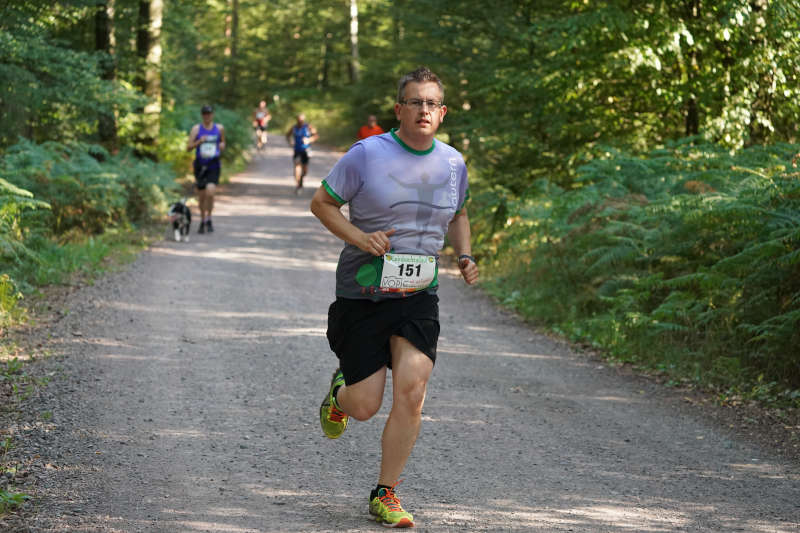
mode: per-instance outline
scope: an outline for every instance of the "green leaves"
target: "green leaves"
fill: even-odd
[[[22,493],[18,493],[8,492],[4,490],[0,490],[0,514],[4,514],[15,507],[22,505],[26,500],[31,499],[29,495]]]
[[[17,260],[22,257],[36,261],[35,253],[23,244],[25,233],[25,224],[23,218],[26,212],[47,209],[51,208],[48,203],[35,199],[31,192],[15,185],[0,177],[0,260]],[[0,308],[5,310],[11,309],[16,302],[16,298],[9,298],[7,295],[1,298]],[[0,292],[5,294],[8,287],[12,287],[12,293],[17,294],[10,279],[0,278]]]
[[[702,379],[706,384],[734,384],[745,389],[761,375],[785,388],[800,389],[800,210],[797,177],[785,170],[799,146],[783,145],[749,149],[733,155],[714,146],[679,143],[641,158],[607,150],[580,169],[576,182],[582,186],[574,190],[536,189],[518,201],[503,198],[504,218],[515,222],[487,234],[486,221],[496,212],[501,198],[497,193],[476,194],[481,255],[504,259],[490,263],[492,290],[500,295],[513,294],[504,300],[527,315],[622,358],[670,370],[676,376]]]

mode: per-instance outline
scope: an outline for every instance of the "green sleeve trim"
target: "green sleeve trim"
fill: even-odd
[[[348,203],[340,197],[329,185],[326,180],[322,180],[322,185],[330,196],[335,200],[341,205]]]
[[[422,151],[413,149],[409,146],[396,135],[397,128],[392,128],[390,131],[391,136],[393,137],[395,141],[399,143],[404,149],[413,154],[419,156],[426,155],[430,153],[434,150],[435,144],[435,139],[433,139],[431,146],[429,149]]]
[[[470,189],[468,188],[466,192],[465,197],[462,203],[458,208],[456,211],[456,214],[460,214],[462,211],[467,202],[470,198]]]

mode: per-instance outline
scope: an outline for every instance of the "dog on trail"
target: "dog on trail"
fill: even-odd
[[[186,197],[181,201],[177,201],[170,206],[168,213],[169,220],[172,226],[173,237],[176,242],[182,241],[189,242],[189,234],[191,222],[191,211],[186,204]]]

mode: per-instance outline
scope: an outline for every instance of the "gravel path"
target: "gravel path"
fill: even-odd
[[[317,149],[312,159],[309,187],[300,198],[292,193],[289,148],[271,145],[218,196],[213,235],[191,235],[191,243],[160,242],[130,266],[69,297],[69,314],[51,325],[51,348],[60,355],[47,363],[56,376],[38,407],[53,414],[51,420],[22,428],[38,457],[31,460],[32,481],[25,489],[37,498],[26,514],[25,531],[135,531],[235,533],[273,531],[379,531],[367,512],[367,495],[377,476],[380,435],[391,395],[373,421],[352,424],[338,442],[324,439],[318,426],[318,407],[336,362],[325,341],[327,307],[332,298],[339,244],[308,211],[310,195],[339,154]],[[681,408],[674,394],[644,380],[626,376],[533,331],[511,315],[496,308],[479,290],[468,288],[451,271],[442,276],[440,352],[425,407],[422,432],[398,491],[422,531],[573,531],[626,532],[699,531],[796,532],[800,527],[800,468]]]

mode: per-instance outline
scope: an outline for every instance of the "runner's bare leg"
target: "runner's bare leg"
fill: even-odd
[[[200,218],[201,223],[204,221],[207,214],[206,209],[206,189],[198,189],[198,206],[200,211],[201,219]]]
[[[216,189],[216,185],[213,183],[209,183],[206,187],[205,195],[206,199],[206,212],[208,217],[211,217],[211,213],[213,209],[214,205],[214,200]]]
[[[297,189],[298,188],[300,188],[303,174],[303,165],[300,163],[296,163],[294,167],[294,175]]]
[[[415,347],[406,339],[393,335],[390,339],[390,347],[392,358],[393,399],[391,410],[382,435],[382,452],[379,484],[391,486],[397,482],[416,441],[421,426],[421,415],[425,397],[427,384],[433,369],[433,363],[430,358]]]
[[[301,187],[303,184],[303,178],[307,175],[308,169],[308,165],[303,163],[302,167],[302,171],[300,175],[299,184]]]
[[[340,387],[337,393],[336,401],[341,409],[356,420],[365,421],[377,413],[381,406],[387,373],[387,368],[385,366],[368,377],[356,383]]]

